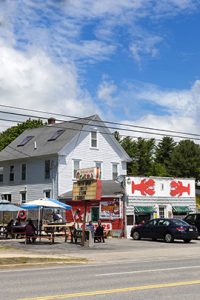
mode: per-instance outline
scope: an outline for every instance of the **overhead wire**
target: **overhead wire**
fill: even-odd
[[[100,120],[96,120],[96,122],[102,122],[108,124],[112,124],[124,126],[136,128],[140,128],[150,130],[160,131],[167,132],[182,134],[187,135],[200,136],[199,134],[188,132],[178,131],[166,129],[162,129],[151,127],[142,126],[130,124],[116,122],[112,121]],[[40,110],[29,109],[25,108],[17,107],[6,105],[4,105],[0,104],[0,107],[12,108],[13,109],[27,111],[31,112],[29,111],[40,113],[48,114],[65,117],[67,118],[80,119],[81,119],[81,117],[68,115],[64,114],[48,112]],[[85,117],[83,118],[86,120],[90,120],[89,118]],[[68,121],[66,120],[57,120],[60,121]],[[40,118],[44,118],[45,120],[45,116]],[[2,112],[1,110],[0,112]]]
[[[155,130],[161,132],[155,132],[132,129],[123,128],[119,127],[116,127],[101,125],[98,124],[98,127],[103,128],[107,127],[106,128],[114,130],[117,130],[129,132],[135,132],[143,134],[148,134],[152,135],[165,136],[170,137],[183,139],[200,140],[200,138],[195,138],[197,137],[191,138],[191,136],[187,136],[189,133],[185,133],[181,132],[181,134],[182,134],[186,135],[186,136],[184,136],[172,134],[160,133],[163,131],[168,132],[167,130],[157,129]],[[13,112],[4,111],[0,111],[0,113],[26,117],[40,119],[46,120],[48,119],[47,117],[31,115],[32,114],[25,114]],[[57,121],[64,122],[72,123],[81,125],[84,123],[78,122],[76,121],[78,120],[69,120],[69,121],[61,119],[57,119]],[[107,121],[99,120],[95,120],[95,122],[107,123]],[[90,120],[91,122],[91,118],[83,118],[79,117],[79,120],[83,119],[86,120]],[[200,135],[198,134],[191,133],[189,134],[191,135],[200,137]],[[90,124],[91,127],[96,127],[96,125],[94,124]],[[56,123],[55,127],[59,127],[58,124],[60,123]],[[147,129],[150,130],[150,128]],[[113,122],[108,122],[111,123]],[[122,123],[117,123],[120,124]],[[172,131],[168,131],[171,132],[172,132]],[[174,132],[175,134],[175,131],[173,131]]]

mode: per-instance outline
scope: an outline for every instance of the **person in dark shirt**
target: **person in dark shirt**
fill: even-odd
[[[100,219],[98,222],[98,225],[95,231],[95,240],[99,242],[103,241],[102,242],[104,243],[105,242],[104,237],[104,229],[102,225]]]
[[[27,242],[30,243],[34,243],[36,239],[36,229],[31,219],[30,219],[27,224],[25,228]]]

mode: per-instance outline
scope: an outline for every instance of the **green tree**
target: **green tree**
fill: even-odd
[[[40,127],[44,125],[43,121],[39,120],[33,120],[29,119],[22,123],[16,125],[18,126],[14,126],[0,133],[0,151],[1,151],[14,140],[22,133],[27,129],[36,128]]]
[[[157,168],[158,174],[154,174],[157,176],[169,176],[170,174],[170,170],[169,170],[171,162],[171,156],[176,144],[173,139],[174,138],[168,137],[163,137],[163,138],[158,144],[155,149],[155,163],[154,170],[155,172]]]
[[[115,139],[116,139],[120,144],[122,140],[120,135],[118,131],[115,131],[114,134]]]
[[[173,176],[180,177],[191,178],[191,177],[195,178],[199,178],[200,176],[200,146],[192,141],[190,140],[184,140],[179,142],[179,143],[174,149],[171,155],[171,160],[170,167],[171,173]]]
[[[154,139],[145,140],[144,138],[138,138],[137,145],[137,154],[136,159],[138,167],[137,174],[143,176],[148,176],[152,175],[152,171],[154,159],[155,141]]]

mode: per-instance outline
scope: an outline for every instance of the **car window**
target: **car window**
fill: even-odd
[[[158,220],[154,219],[150,221],[145,225],[148,226],[155,226],[157,222],[157,221]]]
[[[194,215],[188,215],[185,219],[186,223],[187,221],[192,222],[194,221]]]
[[[172,220],[173,224],[175,224],[177,226],[182,226],[189,225],[183,220],[174,219]]]
[[[169,226],[170,222],[167,220],[159,220],[158,222],[158,226]]]

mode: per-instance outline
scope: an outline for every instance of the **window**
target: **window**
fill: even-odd
[[[45,179],[50,179],[50,160],[45,160]]]
[[[62,129],[58,130],[54,133],[50,139],[47,140],[49,141],[53,141],[57,139],[64,131],[65,130]]]
[[[26,203],[26,191],[22,191],[21,193],[20,191],[21,203]]]
[[[14,181],[14,166],[12,166],[14,165],[10,166],[10,181]]]
[[[97,148],[97,132],[96,131],[92,131],[91,134],[91,147],[93,148]]]
[[[17,145],[18,147],[23,146],[29,142],[33,137],[34,136],[29,136],[25,137],[22,141],[22,142]]]
[[[21,180],[26,180],[26,164],[22,164],[21,169]]]
[[[2,200],[6,200],[10,202],[11,202],[12,199],[11,194],[3,194],[1,195],[2,199]]]
[[[159,216],[160,218],[164,218],[165,216],[165,208],[163,207],[159,207]]]
[[[51,191],[49,190],[45,190],[43,194],[44,194],[44,197],[49,198],[51,198]]]
[[[118,176],[118,164],[117,163],[113,163],[112,166],[112,179],[115,180]]]
[[[97,173],[99,170],[99,178],[102,179],[102,162],[97,162],[96,161],[95,166],[97,169]]]
[[[80,160],[73,160],[73,178],[76,178],[76,174],[78,169],[80,169]]]
[[[0,167],[0,183],[4,182],[3,181],[3,167]]]
[[[129,226],[135,224],[133,223],[134,221],[133,215],[127,215],[127,225]]]

